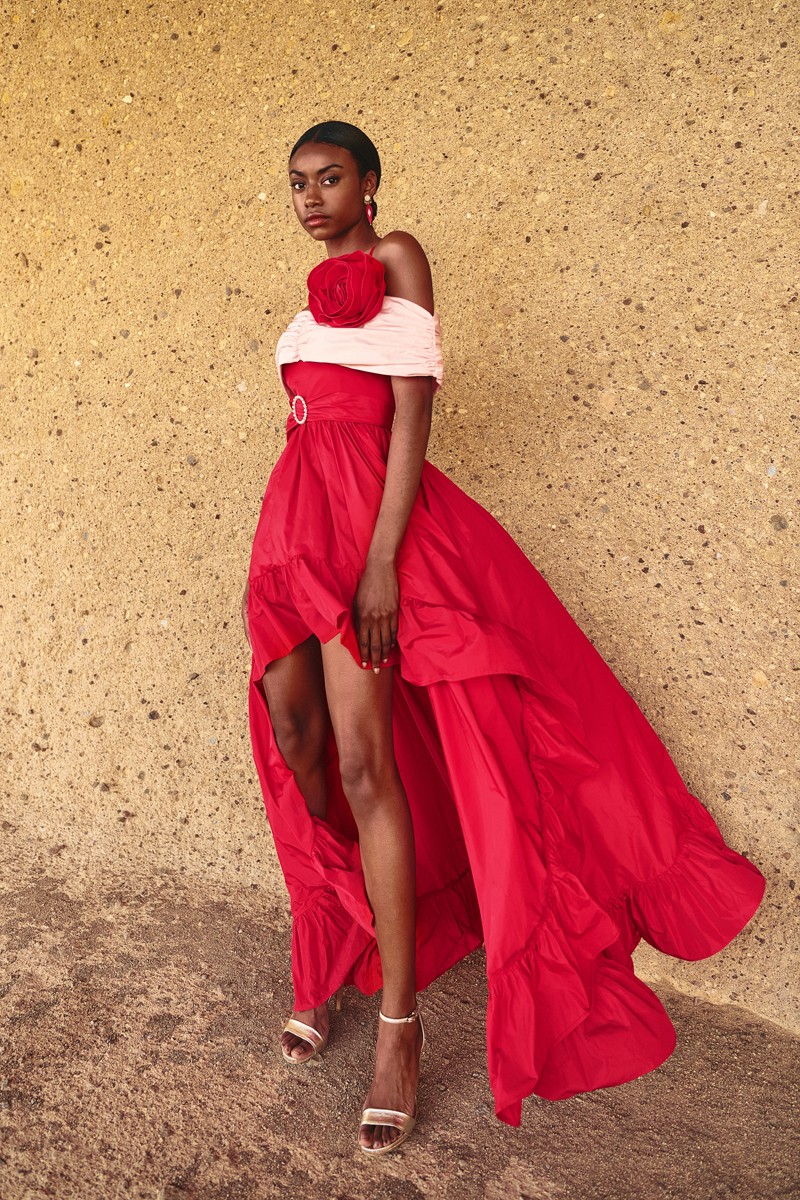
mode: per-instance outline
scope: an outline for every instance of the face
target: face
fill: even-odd
[[[369,229],[363,197],[367,193],[372,195],[376,179],[375,172],[371,171],[361,178],[355,159],[347,149],[325,143],[307,144],[300,147],[289,162],[289,183],[296,215],[308,233],[317,241],[340,240],[362,224]]]

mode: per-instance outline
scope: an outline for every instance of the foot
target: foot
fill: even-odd
[[[316,1029],[323,1038],[323,1047],[327,1041],[330,1025],[329,1007],[327,1003],[310,1010],[293,1011],[291,1016],[295,1019]],[[280,1039],[281,1045],[287,1054],[291,1055],[297,1062],[301,1062],[313,1056],[317,1052],[311,1043],[288,1031],[282,1031]]]
[[[422,1045],[422,1030],[419,1020],[397,1025],[379,1021],[373,1082],[362,1106],[396,1110],[415,1116],[415,1097],[419,1074],[419,1057]],[[359,1143],[367,1148],[379,1148],[390,1143],[402,1134],[395,1126],[364,1124],[359,1131]]]

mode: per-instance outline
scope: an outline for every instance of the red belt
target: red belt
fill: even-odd
[[[296,426],[315,421],[346,421],[379,425],[391,431],[395,408],[393,397],[381,397],[362,395],[356,393],[337,391],[320,396],[306,397],[296,393],[290,400],[290,413],[287,419],[287,433]]]

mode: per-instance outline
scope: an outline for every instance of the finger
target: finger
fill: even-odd
[[[362,667],[366,667],[369,647],[368,633],[365,624],[362,619],[359,610],[356,596],[353,601],[351,608],[351,619],[359,652],[359,656]]]
[[[381,646],[381,623],[379,618],[373,618],[370,630],[370,658],[374,673],[379,672],[381,655],[382,651]]]
[[[367,668],[370,655],[370,638],[368,626],[365,625],[360,627],[358,635],[358,642],[362,667]]]
[[[381,624],[381,654],[382,662],[386,664],[392,645],[391,632],[389,620],[385,619]]]
[[[390,623],[390,648],[394,648],[397,644],[398,628],[396,621]]]

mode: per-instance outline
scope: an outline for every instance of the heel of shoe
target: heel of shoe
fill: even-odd
[[[341,985],[333,995],[334,1007],[335,1012],[341,1012],[343,999],[344,985]]]

